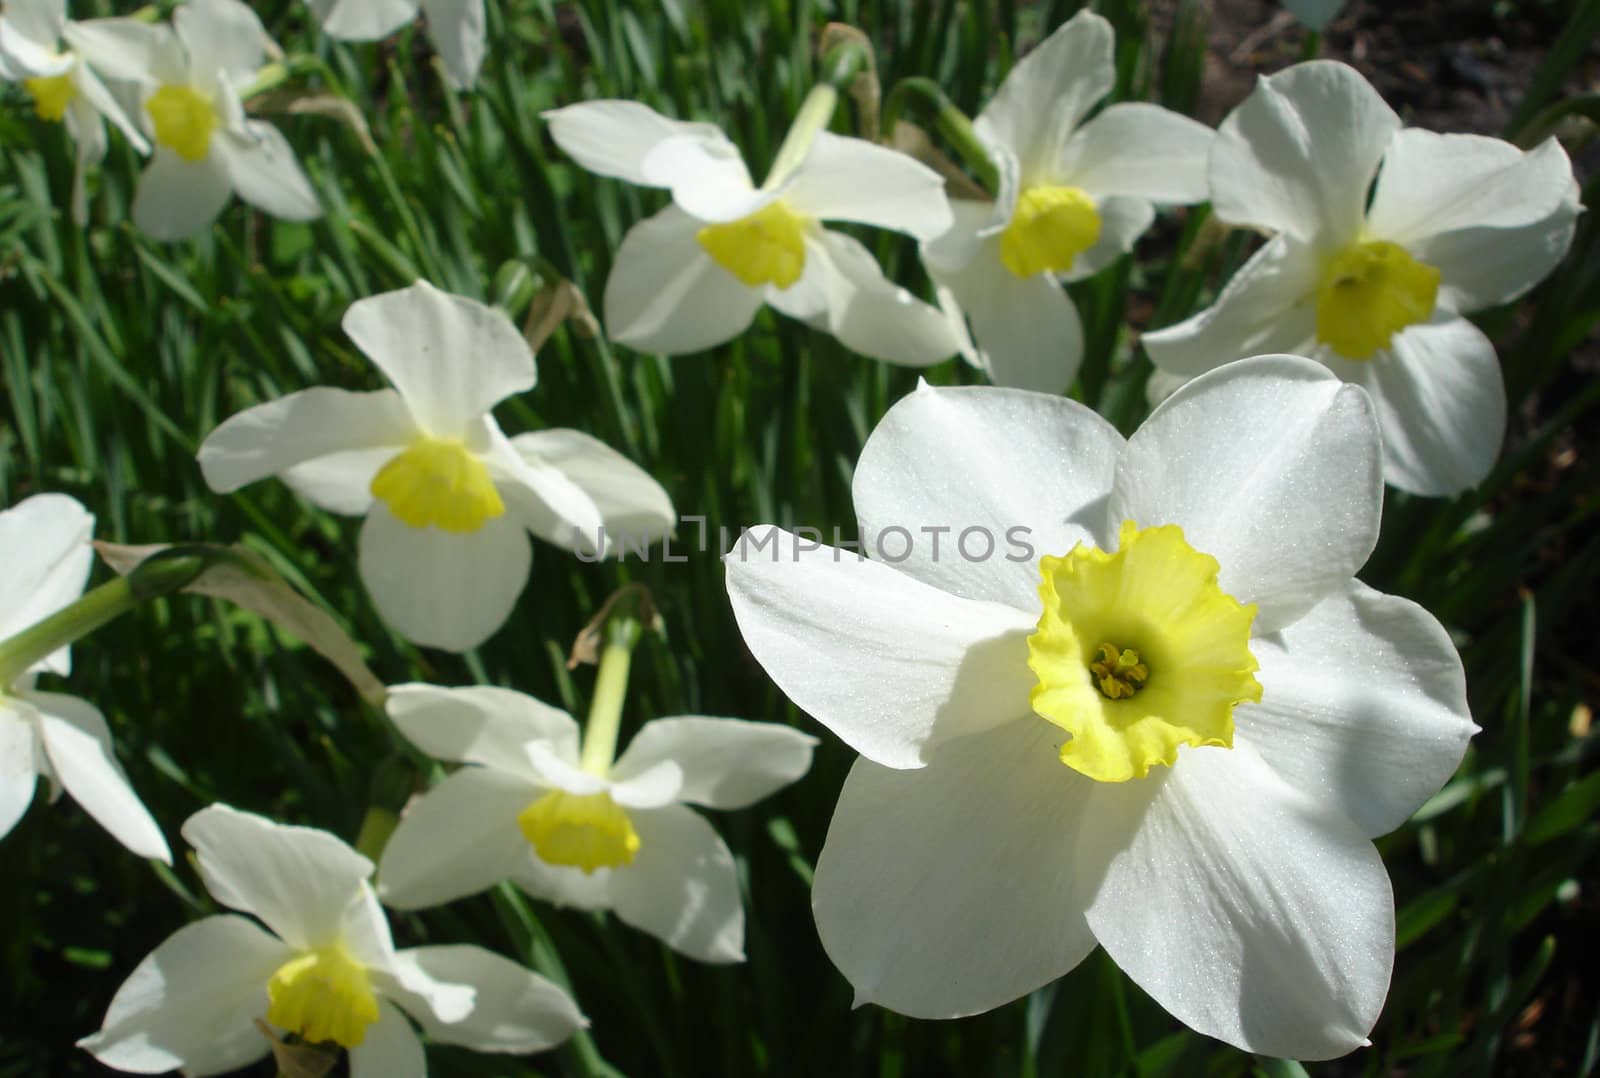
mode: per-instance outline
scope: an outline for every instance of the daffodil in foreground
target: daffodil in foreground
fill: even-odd
[[[732,608],[750,650],[789,697],[862,754],[843,788],[816,871],[812,902],[823,945],[863,1001],[929,1019],[981,1013],[1051,982],[1100,945],[1145,991],[1191,1028],[1254,1052],[1293,1058],[1335,1057],[1362,1044],[1382,1008],[1394,957],[1394,905],[1388,877],[1371,839],[1398,826],[1453,773],[1471,733],[1462,666],[1445,630],[1423,609],[1353,579],[1376,543],[1382,494],[1377,427],[1370,398],[1305,358],[1268,357],[1236,362],[1185,385],[1128,440],[1077,402],[1010,389],[922,389],[894,405],[868,440],[854,476],[854,500],[870,561],[771,529],[754,534],[725,557]]]
[[[1358,72],[1334,61],[1312,61],[1266,78],[1222,124],[1209,164],[1214,210],[1225,222],[1267,230],[1274,235],[1229,281],[1213,307],[1143,340],[1155,364],[1174,375],[1192,376],[1244,354],[1281,351],[1312,356],[1344,379],[1372,393],[1383,434],[1385,479],[1400,489],[1423,495],[1449,495],[1480,483],[1498,458],[1506,422],[1505,389],[1492,341],[1462,315],[1515,300],[1542,279],[1566,254],[1580,207],[1570,162],[1555,138],[1527,152],[1499,139],[1401,128],[1400,120]]]
[[[617,761],[610,760],[615,735],[587,738],[580,753],[579,727],[568,714],[518,692],[489,687],[447,689],[417,684],[391,688],[387,710],[400,731],[419,748],[438,759],[466,764],[409,807],[380,859],[379,888],[385,904],[402,909],[427,907],[477,892],[505,879],[557,905],[613,910],[619,918],[700,962],[733,962],[743,960],[744,917],[734,859],[712,827],[687,804],[727,810],[744,808],[798,779],[809,768],[814,739],[785,726],[696,716],[646,722]]]
[[[70,672],[70,651],[63,647],[0,688],[0,837],[8,834],[32,802],[38,777],[46,777],[57,796],[62,788],[120,843],[139,856],[171,862],[163,834],[131,787],[115,755],[107,721],[93,704],[74,696],[36,690],[34,683],[42,671],[64,676]],[[93,559],[90,543],[95,519],[73,498],[56,494],[37,494],[0,513],[0,640],[4,640],[68,606],[80,596]]]
[[[171,29],[163,28],[157,46],[147,49],[143,67],[130,73],[140,86],[140,120],[154,147],[151,163],[141,177],[131,211],[137,227],[161,240],[178,240],[198,234],[217,217],[233,194],[273,216],[294,221],[320,217],[321,207],[287,140],[272,124],[247,118],[240,98],[266,62],[270,41],[257,15],[241,0],[188,0],[173,11]]]
[[[179,1067],[189,1076],[220,1074],[246,1066],[270,1053],[270,1043],[254,1023],[264,1021],[281,1034],[348,1050],[354,1078],[419,1078],[427,1073],[425,1054],[407,1016],[435,1042],[497,1053],[531,1053],[552,1047],[586,1024],[572,1000],[551,982],[476,945],[441,945],[395,950],[385,916],[369,884],[373,863],[326,831],[280,824],[218,804],[192,815],[183,828],[206,886],[215,901],[240,913],[209,916],[179,930],[146,957],[117,991],[100,1030],[78,1042],[106,1066],[137,1073],[162,1073]]]
[[[999,385],[1057,393],[1069,387],[1083,356],[1083,331],[1076,308],[1060,284],[1096,275],[1129,250],[1154,219],[1154,203],[1195,203],[1207,199],[1205,166],[1214,132],[1189,118],[1148,103],[1114,103],[1085,124],[1083,119],[1114,85],[1113,30],[1105,18],[1085,10],[1068,21],[1014,67],[973,125],[1000,176],[994,201],[953,200],[954,227],[922,248],[924,262],[941,288],[941,300],[968,320],[977,347],[964,352]]]
[[[0,18],[0,78],[19,82],[31,99],[38,118],[63,124],[77,146],[72,202],[73,216],[79,225],[87,221],[86,171],[104,158],[108,145],[104,121],[110,120],[140,153],[150,153],[150,146],[102,79],[103,73],[114,77],[138,64],[140,39],[148,46],[159,31],[127,20],[68,21],[65,0],[7,0]]]
[[[959,340],[942,313],[886,279],[874,258],[857,239],[823,227],[823,221],[846,221],[899,231],[925,241],[945,231],[951,219],[940,176],[911,158],[863,140],[817,131],[805,152],[790,164],[781,160],[760,188],[754,187],[738,149],[714,125],[673,121],[636,102],[609,100],[573,105],[544,114],[557,145],[587,170],[636,184],[671,189],[673,204],[629,230],[617,252],[604,294],[604,320],[609,336],[642,351],[677,354],[705,351],[744,332],[764,304],[834,336],[857,353],[894,363],[923,367],[956,352]]]
[[[612,530],[623,550],[666,535],[677,518],[666,493],[646,473],[598,440],[574,430],[556,429],[506,437],[490,413],[495,403],[535,385],[534,358],[524,338],[501,310],[418,283],[351,304],[342,328],[395,387],[363,394],[319,386],[235,414],[209,435],[199,450],[199,462],[210,488],[224,494],[267,476],[279,476],[306,499],[331,512],[363,516],[358,569],[382,617],[399,633],[419,643],[459,651],[475,647],[505,623],[525,583],[532,563],[528,531],[563,549],[591,551]]]
[[[307,0],[325,33],[334,38],[350,41],[375,41],[388,37],[421,14],[425,17],[427,30],[449,82],[456,88],[470,88],[474,85],[485,54],[486,16],[483,0]]]

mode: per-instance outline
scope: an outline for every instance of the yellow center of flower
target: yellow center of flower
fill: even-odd
[[[790,210],[782,200],[776,200],[754,213],[735,221],[708,225],[698,231],[696,237],[699,244],[715,262],[748,286],[757,287],[770,283],[785,290],[798,281],[805,265],[804,234],[806,219]]]
[[[268,1021],[313,1043],[331,1041],[350,1049],[362,1043],[368,1026],[379,1019],[379,1007],[364,966],[355,961],[341,944],[334,944],[298,955],[278,968],[268,982]]]
[[[218,123],[212,100],[189,86],[166,83],[149,96],[145,106],[153,122],[156,141],[166,146],[188,161],[199,161],[207,158],[212,133]]]
[[[1410,256],[1401,246],[1385,241],[1357,241],[1333,256],[1325,266],[1317,297],[1317,339],[1348,359],[1366,360],[1388,345],[1393,335],[1408,326],[1428,320],[1435,307],[1441,271]]]
[[[1101,230],[1101,218],[1091,197],[1080,188],[1041,185],[1028,188],[1021,193],[1012,220],[1000,237],[1000,258],[1005,267],[1018,278],[1027,278],[1042,272],[1064,272],[1070,269],[1075,258],[1098,242]]]
[[[585,873],[631,863],[640,849],[640,840],[626,812],[604,791],[588,794],[575,794],[553,789],[536,800],[519,814],[518,823],[523,834],[541,860],[552,865],[581,868]]]
[[[422,436],[383,466],[373,478],[369,491],[386,505],[396,518],[417,529],[432,525],[453,533],[477,532],[488,520],[501,516],[506,509],[484,463],[460,441]]]
[[[22,84],[33,99],[36,113],[41,119],[54,122],[61,121],[67,109],[77,92],[71,78],[71,72],[60,75],[25,79]]]
[[[1060,749],[1060,761],[1091,778],[1114,783],[1145,776],[1153,765],[1176,763],[1179,745],[1232,747],[1234,705],[1261,700],[1256,661],[1248,646],[1255,609],[1220,590],[1218,561],[1190,546],[1176,524],[1140,529],[1129,520],[1122,525],[1116,554],[1079,544],[1064,557],[1045,556],[1040,562],[1043,609],[1036,631],[1028,638],[1029,665],[1038,679],[1030,697],[1034,712],[1073,735]]]

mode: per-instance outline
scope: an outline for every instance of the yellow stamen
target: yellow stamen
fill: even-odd
[[[460,442],[423,436],[381,467],[370,484],[371,493],[385,504],[396,518],[415,528],[434,526],[453,533],[476,533],[488,520],[502,516],[506,509],[484,463]]]
[[[1408,326],[1428,320],[1435,308],[1441,271],[1410,256],[1401,246],[1385,241],[1357,241],[1335,255],[1326,265],[1317,296],[1317,339],[1348,359],[1366,360],[1388,345],[1393,335]]]
[[[184,159],[193,162],[204,160],[209,152],[211,136],[218,122],[212,100],[187,85],[165,84],[150,95],[145,106],[153,122],[156,141],[171,149]]]
[[[791,211],[780,198],[746,217],[731,222],[707,225],[697,232],[697,241],[713,260],[748,286],[757,287],[770,283],[782,290],[790,287],[798,281],[803,272],[805,261],[804,239],[805,219]]]
[[[43,120],[57,122],[62,120],[68,107],[78,93],[69,72],[54,76],[39,77],[22,80],[24,88],[33,98],[36,114]]]
[[[626,812],[604,791],[581,795],[553,789],[529,805],[517,816],[520,829],[541,861],[554,865],[581,868],[585,873],[631,863],[640,849],[640,840]]]
[[[1092,198],[1080,188],[1042,185],[1028,188],[1021,193],[1011,221],[1000,237],[1000,258],[1005,267],[1018,278],[1027,278],[1042,272],[1067,272],[1078,256],[1099,241],[1102,220]]]
[[[274,972],[268,983],[268,1021],[313,1043],[331,1041],[350,1049],[362,1044],[367,1028],[379,1018],[379,1007],[364,966],[355,961],[342,945],[334,944],[301,954],[285,963]]]
[[[1118,552],[1110,553],[1080,544],[1063,557],[1044,556],[1040,561],[1043,608],[1035,633],[1029,637],[1029,664],[1038,679],[1030,698],[1035,713],[1073,735],[1060,749],[1061,762],[1098,781],[1124,781],[1145,776],[1152,766],[1175,764],[1180,745],[1232,747],[1234,706],[1261,699],[1257,662],[1248,646],[1256,606],[1242,604],[1219,588],[1219,562],[1191,547],[1175,524],[1141,529],[1129,520],[1121,526]]]

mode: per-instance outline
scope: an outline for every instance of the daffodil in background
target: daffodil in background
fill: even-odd
[[[477,646],[504,623],[523,588],[532,563],[528,532],[565,549],[599,553],[611,548],[606,525],[622,533],[621,550],[669,533],[677,517],[664,490],[642,470],[596,439],[575,430],[546,430],[506,438],[490,412],[495,403],[535,385],[535,364],[527,343],[504,312],[420,282],[351,304],[342,328],[388,378],[394,388],[362,393],[322,387],[301,391],[234,415],[207,436],[198,460],[211,489],[226,493],[268,476],[279,476],[305,498],[330,512],[364,516],[359,553],[360,575],[385,622],[415,642],[458,651]]]
[[[95,706],[75,696],[36,690],[34,681],[42,671],[64,676],[70,672],[70,651],[65,646],[0,684],[0,836],[8,834],[32,802],[38,777],[45,777],[57,796],[62,788],[113,837],[137,855],[170,863],[170,852],[161,831],[135,793],[115,756],[107,721]],[[0,642],[72,604],[81,593],[94,556],[90,544],[95,519],[75,499],[59,494],[37,494],[0,513]]]
[[[389,36],[421,14],[425,17],[427,29],[447,78],[453,87],[468,89],[474,85],[485,54],[486,16],[483,0],[307,0],[323,31],[331,37],[349,41],[376,41]]]
[[[924,367],[955,354],[959,342],[945,315],[886,279],[875,259],[858,240],[823,226],[824,221],[847,221],[898,231],[926,241],[946,230],[952,220],[939,175],[909,157],[862,140],[804,128],[784,145],[801,149],[780,157],[763,185],[755,187],[737,148],[713,125],[671,120],[636,102],[606,100],[568,106],[544,114],[556,143],[586,170],[639,185],[671,189],[673,204],[631,228],[616,253],[604,294],[604,320],[608,335],[638,350],[677,355],[702,351],[741,334],[764,304],[833,336],[860,354],[894,363]]]
[[[864,447],[852,488],[865,548],[890,554],[880,561],[762,531],[725,556],[732,607],[752,653],[789,697],[858,751],[816,868],[812,905],[824,947],[864,1001],[918,1017],[945,1018],[987,1011],[1059,978],[1099,944],[1151,996],[1193,1029],[1257,1053],[1311,1059],[1338,1056],[1365,1042],[1387,994],[1395,950],[1393,894],[1372,839],[1402,824],[1455,770],[1471,734],[1462,665],[1444,629],[1415,603],[1376,592],[1353,579],[1376,543],[1382,494],[1377,426],[1369,396],[1302,357],[1266,357],[1232,364],[1184,386],[1126,442],[1106,421],[1074,401],[1008,389],[922,389],[893,406]],[[945,527],[943,547],[895,534]]]
[[[126,20],[68,21],[65,0],[7,0],[0,18],[0,77],[21,83],[41,119],[62,123],[77,145],[72,201],[73,219],[81,225],[87,220],[86,171],[104,158],[108,145],[105,120],[119,129],[139,153],[150,153],[150,146],[101,77],[102,73],[113,78],[137,68],[141,55],[147,55],[159,33],[156,28]]]
[[[1506,423],[1505,389],[1497,355],[1490,339],[1462,315],[1515,300],[1548,274],[1568,251],[1580,205],[1569,159],[1554,137],[1527,152],[1499,139],[1402,128],[1398,117],[1355,69],[1333,61],[1312,61],[1264,79],[1222,125],[1209,163],[1214,210],[1225,222],[1267,230],[1272,238],[1229,280],[1213,307],[1142,339],[1156,365],[1175,376],[1192,376],[1243,355],[1277,351],[1308,355],[1372,394],[1383,434],[1385,479],[1402,490],[1424,495],[1450,495],[1480,483],[1498,458]]]
[[[272,1050],[257,1021],[308,1042],[347,1049],[355,1078],[419,1078],[427,1073],[425,1053],[407,1016],[434,1041],[494,1053],[531,1053],[555,1046],[586,1024],[573,1001],[557,985],[476,945],[441,945],[395,950],[385,916],[369,884],[373,863],[328,832],[281,824],[218,804],[192,815],[182,828],[207,889],[218,903],[242,913],[210,916],[179,929],[144,959],[115,994],[100,1030],[79,1042],[103,1064],[133,1073],[161,1073],[178,1068],[193,1076],[225,1073],[259,1060]]]
[[[1069,387],[1083,356],[1083,329],[1076,309],[1061,284],[1095,275],[1127,252],[1154,221],[1154,204],[1196,203],[1207,199],[1205,167],[1214,132],[1198,122],[1149,103],[1114,103],[1084,124],[1084,118],[1114,85],[1113,30],[1105,18],[1085,10],[1068,21],[1014,67],[973,125],[995,168],[1000,182],[993,202],[954,199],[952,229],[922,247],[923,260],[939,286],[942,301],[969,322],[975,347],[963,350],[996,384],[1056,393]]]
[[[173,11],[171,28],[163,28],[159,43],[146,51],[143,67],[131,73],[139,84],[140,120],[154,148],[149,166],[141,177],[131,211],[139,229],[161,240],[177,240],[196,235],[214,220],[234,194],[267,213],[288,220],[309,220],[321,215],[321,207],[286,138],[273,125],[246,117],[241,99],[267,61],[269,48],[275,50],[255,12],[238,0],[188,0]]]
[[[658,719],[645,724],[614,763],[616,710],[604,721],[598,704],[580,748],[579,727],[568,714],[523,694],[493,687],[447,689],[418,684],[391,688],[387,708],[398,729],[421,750],[442,760],[466,764],[410,806],[390,839],[380,863],[380,893],[387,904],[403,910],[431,906],[474,893],[507,878],[532,895],[565,907],[613,910],[619,918],[699,961],[722,963],[743,960],[744,915],[733,857],[712,826],[688,804],[726,810],[743,809],[795,781],[807,771],[816,739],[779,724],[690,716]]]

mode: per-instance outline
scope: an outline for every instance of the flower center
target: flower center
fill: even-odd
[[[278,968],[268,982],[268,1021],[313,1043],[331,1041],[349,1049],[363,1043],[367,1027],[379,1018],[379,1007],[364,966],[355,961],[339,943],[298,955]]]
[[[1027,278],[1042,272],[1064,272],[1070,269],[1076,257],[1094,245],[1100,237],[1101,218],[1091,197],[1080,188],[1041,185],[1027,188],[1020,195],[1011,221],[1000,237],[1000,258],[1005,267],[1018,278]]]
[[[460,441],[422,436],[383,466],[372,479],[370,493],[385,503],[395,517],[411,527],[424,528],[432,525],[451,533],[477,532],[488,520],[501,516],[506,509],[484,463]]]
[[[208,154],[211,135],[218,122],[212,100],[187,85],[165,84],[150,95],[145,106],[153,122],[156,141],[171,149],[184,159],[193,162],[204,160]]]
[[[69,105],[76,95],[76,88],[72,81],[70,71],[59,75],[25,79],[22,86],[32,96],[37,116],[47,121],[57,122],[62,120]]]
[[[1385,241],[1357,241],[1333,256],[1325,266],[1317,297],[1317,339],[1348,359],[1365,360],[1388,345],[1393,335],[1408,326],[1428,320],[1435,306],[1441,271],[1410,256],[1401,246]]]
[[[1234,705],[1261,699],[1256,660],[1248,648],[1255,609],[1220,590],[1218,561],[1188,545],[1178,525],[1139,528],[1129,520],[1122,525],[1116,554],[1079,544],[1063,557],[1046,556],[1040,561],[1043,609],[1035,632],[1029,638],[1029,665],[1038,679],[1030,698],[1035,713],[1073,735],[1060,749],[1061,762],[1098,781],[1118,782],[1145,776],[1153,765],[1176,763],[1179,745],[1232,747]]]
[[[519,814],[518,823],[523,834],[541,860],[552,865],[581,868],[585,873],[631,863],[640,849],[640,840],[627,814],[605,791],[589,794],[575,794],[553,789],[536,800]]]
[[[805,262],[804,235],[805,219],[788,208],[782,200],[776,200],[754,213],[735,221],[708,225],[698,231],[696,237],[699,244],[715,262],[748,286],[757,287],[770,283],[781,289],[788,289],[801,277]]]

